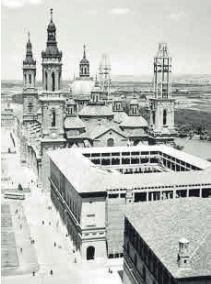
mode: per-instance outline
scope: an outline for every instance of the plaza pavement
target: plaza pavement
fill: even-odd
[[[13,158],[8,157],[7,163],[8,167],[8,172],[14,182],[16,182],[29,185],[32,192],[26,195],[26,200],[22,202],[23,208],[30,230],[31,238],[35,240],[34,248],[35,248],[39,265],[39,269],[33,277],[32,273],[28,274],[13,276],[8,276],[2,277],[2,284],[21,284],[25,283],[30,284],[56,284],[60,283],[64,284],[68,283],[81,284],[95,284],[99,283],[104,284],[118,284],[122,282],[117,271],[119,268],[118,264],[112,269],[113,262],[96,263],[92,262],[86,263],[75,263],[76,256],[73,252],[73,247],[71,241],[66,235],[66,229],[51,202],[49,193],[44,192],[36,186],[36,179],[31,170],[20,165],[20,156],[17,149],[16,153],[12,155]],[[108,266],[115,272],[111,273],[108,273]],[[49,274],[52,269],[53,275]],[[52,209],[48,209],[50,205]],[[56,246],[53,245],[55,241]]]

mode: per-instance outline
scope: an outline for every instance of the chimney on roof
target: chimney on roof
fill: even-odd
[[[189,241],[185,238],[183,238],[179,240],[179,244],[178,261],[177,259],[178,265],[179,267],[184,269],[189,268],[190,264],[189,259]]]

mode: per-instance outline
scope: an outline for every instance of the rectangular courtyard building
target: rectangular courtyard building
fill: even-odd
[[[50,173],[51,197],[54,204],[58,210],[66,226],[80,257],[83,260],[123,257],[123,240],[124,218],[125,210],[129,204],[139,203],[139,205],[153,201],[189,197],[201,197],[205,198],[211,196],[211,164],[209,162],[164,145],[142,145],[130,147],[82,148],[62,149],[49,152],[50,162]]]
[[[124,242],[124,261],[123,284],[159,284],[206,284],[211,283],[211,232],[210,228],[211,220],[211,198],[204,199],[202,198],[191,197],[191,198],[169,200],[153,202],[140,206],[134,205],[133,208],[128,208],[125,219]]]

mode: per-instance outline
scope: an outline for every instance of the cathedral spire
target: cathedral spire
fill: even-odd
[[[53,22],[53,9],[51,7],[50,12],[50,22]]]
[[[47,45],[55,45],[55,46],[57,45],[56,40],[56,27],[53,21],[53,9],[50,9],[50,21],[48,25],[47,31],[48,35]]]
[[[83,48],[84,48],[83,59],[86,59],[86,45],[84,43]]]
[[[23,83],[24,89],[31,88],[35,88],[36,74],[36,62],[33,57],[32,48],[32,44],[30,38],[30,34],[28,31],[28,39],[26,45],[26,55],[24,60],[23,61]]]
[[[50,9],[50,20],[47,29],[47,45],[45,51],[42,52],[42,60],[43,76],[42,80],[43,86],[43,90],[48,91],[55,91],[60,90],[61,86],[62,64],[62,53],[58,48],[56,38],[56,27],[53,20],[53,9]]]
[[[30,32],[28,32],[28,42],[30,42]]]
[[[24,64],[36,64],[36,63],[33,58],[32,47],[31,41],[30,38],[30,32],[28,32],[28,40],[26,46],[26,56],[24,62]]]
[[[79,67],[80,71],[79,73],[80,77],[89,77],[89,62],[86,57],[86,46],[84,43],[83,48],[83,57],[81,61],[80,60],[80,65]]]

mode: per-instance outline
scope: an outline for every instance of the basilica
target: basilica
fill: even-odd
[[[90,76],[90,63],[86,55],[86,46],[84,45],[83,52],[83,56],[79,64],[79,76],[73,79],[69,92],[65,92],[62,88],[62,51],[59,50],[56,37],[56,27],[53,20],[53,11],[51,8],[50,17],[50,21],[47,28],[47,42],[45,50],[41,52],[42,62],[42,90],[38,90],[36,86],[36,62],[33,57],[31,40],[29,34],[26,49],[26,56],[23,62],[23,112],[21,146],[21,160],[33,168],[38,177],[39,183],[42,183],[43,189],[48,188],[49,183],[47,174],[49,171],[49,160],[47,155],[47,151],[61,148],[80,147],[129,146],[141,144],[149,144],[172,143],[174,131],[174,100],[171,96],[170,73],[171,75],[171,58],[169,57],[166,44],[160,44],[157,55],[154,59],[154,89],[153,96],[149,101],[150,121],[147,122],[140,114],[138,99],[134,96],[130,101],[121,96],[111,99],[108,89],[100,76]]]

